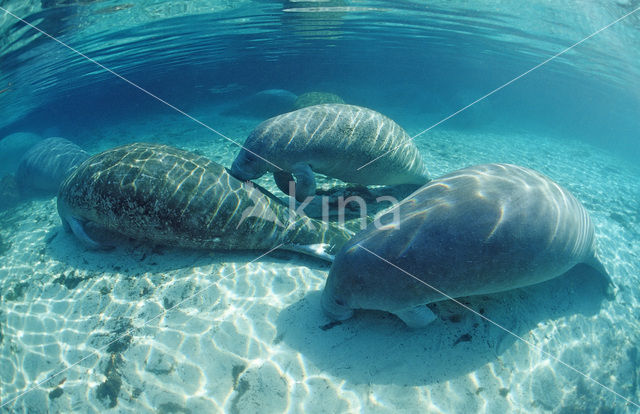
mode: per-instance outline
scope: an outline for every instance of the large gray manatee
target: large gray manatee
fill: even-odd
[[[65,228],[72,231],[89,248],[106,248],[87,233],[87,225],[155,244],[202,249],[227,250],[267,250],[282,244],[282,249],[300,252],[328,260],[354,234],[332,224],[324,223],[296,214],[250,183],[244,183],[234,178],[220,165],[194,153],[164,145],[141,143],[134,143],[108,150],[93,156],[80,165],[61,185],[58,196],[58,211]]]
[[[74,169],[89,157],[88,153],[72,142],[64,138],[52,137],[41,141],[29,149],[23,156],[19,164],[16,175],[16,179],[21,189],[34,191],[53,195],[57,194],[60,185]]]
[[[231,167],[231,174],[242,180],[256,179],[268,172],[273,172],[276,183],[283,192],[289,193],[289,183],[296,177],[295,196],[298,201],[314,195],[316,186],[314,171],[350,183],[369,185],[423,184],[430,180],[419,151],[407,133],[391,119],[371,109],[345,104],[322,104],[304,108],[268,119],[259,125],[252,131]],[[377,161],[358,169],[373,160]]]
[[[376,222],[359,233],[339,251],[331,268],[322,297],[322,305],[326,314],[333,319],[342,320],[352,317],[353,309],[373,309],[391,312],[411,327],[421,327],[434,320],[435,316],[425,304],[452,298],[504,291],[542,282],[560,275],[579,263],[585,263],[606,274],[596,254],[594,229],[588,214],[580,202],[566,190],[546,177],[530,169],[508,164],[486,164],[459,170],[432,181],[377,217]]]

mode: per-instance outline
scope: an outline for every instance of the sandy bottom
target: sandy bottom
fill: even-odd
[[[365,412],[372,413],[425,412],[531,413],[634,412],[638,409],[606,389],[548,356],[552,355],[632,401],[640,404],[640,312],[639,293],[640,173],[618,159],[584,144],[521,133],[468,134],[439,128],[417,139],[433,177],[470,165],[488,162],[512,162],[539,170],[572,191],[587,207],[596,226],[600,254],[616,286],[608,290],[600,275],[582,266],[550,282],[506,293],[463,299],[464,303],[534,345],[536,349],[452,302],[443,302],[432,308],[440,318],[425,329],[411,332],[394,316],[380,312],[358,312],[353,319],[334,326],[321,312],[319,299],[329,267],[325,264],[281,252],[257,259],[262,252],[227,254],[147,247],[128,242],[109,252],[89,252],[61,228],[54,199],[33,200],[0,214],[0,412],[144,412],[177,413]],[[86,148],[93,152],[133,140],[163,142],[198,151],[223,165],[230,165],[237,148],[182,117],[170,115],[95,130]],[[211,109],[193,115],[242,142],[258,120],[220,117]],[[416,119],[415,127],[404,125],[411,134],[425,126]],[[259,181],[276,192],[270,178]]]

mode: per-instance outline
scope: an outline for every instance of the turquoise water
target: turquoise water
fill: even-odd
[[[0,10],[0,171],[3,181],[0,220],[0,400],[2,412],[307,412],[637,412],[640,398],[638,387],[639,307],[640,139],[640,14],[638,2],[507,2],[327,1],[323,2],[207,1],[0,2],[0,6],[71,47],[75,52]],[[320,309],[320,294],[328,273],[328,264],[287,253],[259,257],[262,252],[217,253],[148,246],[130,241],[108,252],[89,251],[61,227],[54,196],[24,196],[11,180],[21,154],[41,137],[64,136],[92,154],[132,141],[160,142],[195,151],[229,167],[246,136],[264,119],[292,109],[289,102],[256,99],[256,93],[272,89],[284,89],[298,96],[314,90],[338,95],[347,103],[369,107],[391,117],[409,133],[414,139],[433,178],[476,163],[510,162],[538,170],[571,191],[584,204],[595,224],[599,254],[614,282],[609,291],[595,275],[580,267],[542,284],[499,294],[465,298],[464,303],[507,329],[518,338],[447,300],[432,307],[439,319],[422,330],[410,331],[392,315],[366,311],[332,328]],[[542,63],[629,13],[625,18],[539,67]],[[270,177],[257,182],[284,199]],[[489,96],[433,128],[429,128],[494,90]],[[321,178],[325,190],[339,183]]]

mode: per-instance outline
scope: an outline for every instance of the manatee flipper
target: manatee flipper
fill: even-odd
[[[73,232],[73,231],[70,226],[66,219],[62,219],[61,221],[63,226],[63,229],[67,232]]]
[[[297,252],[312,256],[326,261],[331,263],[335,260],[335,255],[329,252],[330,244],[322,243],[315,244],[303,245],[298,244],[287,248],[288,250]]]
[[[425,305],[420,305],[415,307],[399,311],[393,312],[398,317],[409,327],[413,329],[421,328],[429,324],[437,319],[436,315]]]
[[[314,173],[309,165],[304,163],[298,163],[292,166],[291,172],[281,170],[273,173],[274,179],[279,189],[285,193],[295,197],[298,202],[303,202],[307,196],[314,197],[316,190],[316,185]],[[294,175],[295,177],[295,194],[291,194],[289,187],[291,181],[294,181]]]
[[[615,293],[616,288],[614,283],[610,275],[604,265],[599,258],[595,251],[591,258],[586,261],[585,264],[599,273],[603,278],[603,283],[606,283],[603,287],[605,296],[608,300],[613,300]]]
[[[295,199],[300,202],[304,201],[306,197],[311,196],[311,197],[315,196],[316,188],[315,176],[311,168],[308,164],[299,163],[294,165],[292,169],[292,173],[296,179]]]
[[[588,260],[586,262],[587,265],[595,270],[604,276],[610,279],[610,275],[597,255],[597,254],[594,253],[592,257]]]
[[[289,192],[289,182],[295,181],[293,176],[289,171],[280,170],[273,173],[274,180],[278,188],[283,192],[292,196]]]
[[[101,244],[95,241],[88,236],[85,230],[83,225],[80,221],[73,217],[66,217],[63,221],[63,225],[65,229],[70,229],[73,233],[87,248],[95,250],[102,249],[107,249],[108,247]]]

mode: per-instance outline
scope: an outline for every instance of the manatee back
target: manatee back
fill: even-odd
[[[308,161],[314,171],[349,182],[364,184],[424,184],[429,178],[419,151],[408,135],[399,125],[389,118],[371,109],[345,104],[323,104],[308,107],[274,117],[260,124],[250,135],[245,144],[248,149],[259,154],[285,169],[299,161]],[[370,165],[359,170],[358,168],[383,155],[385,155]]]

